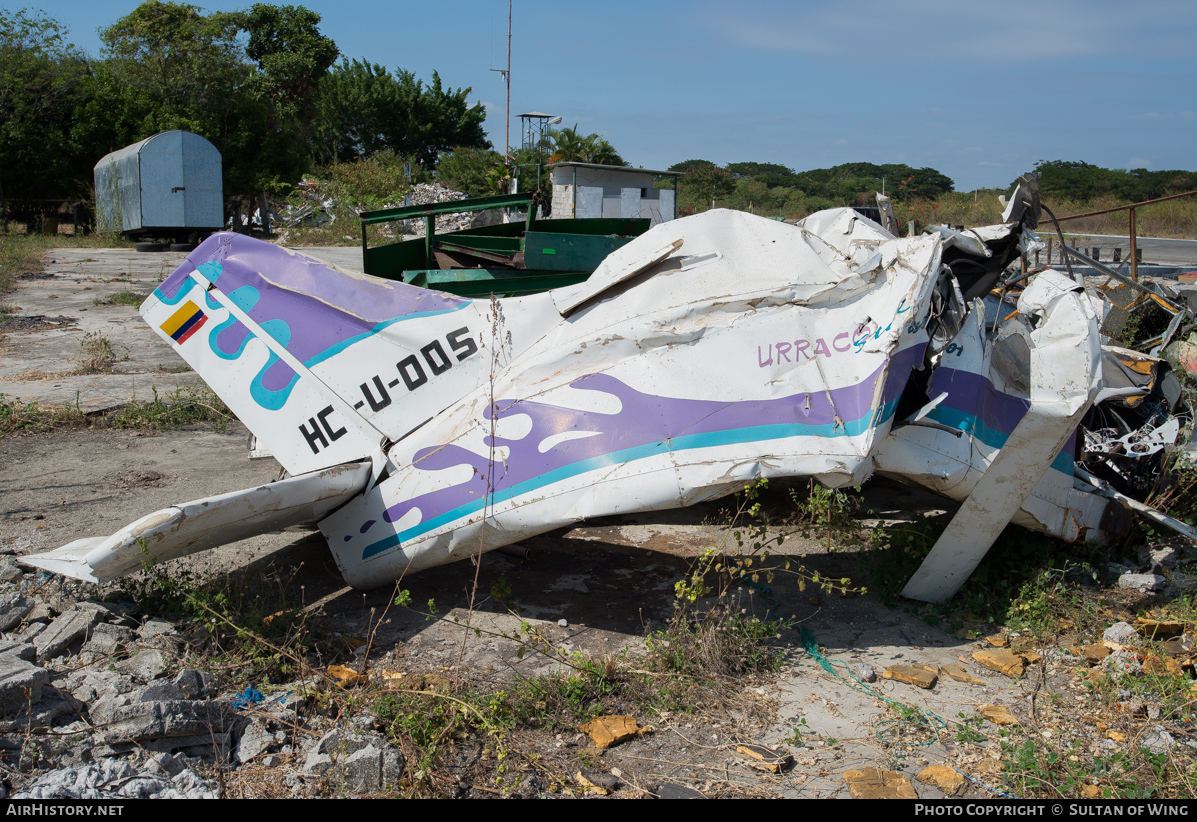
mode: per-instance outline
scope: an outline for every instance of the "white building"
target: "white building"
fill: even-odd
[[[576,162],[559,162],[551,166],[552,196],[551,218],[558,219],[580,218],[649,218],[652,226],[675,218],[675,190],[653,188],[654,177],[666,175],[680,178],[681,172],[662,171]]]

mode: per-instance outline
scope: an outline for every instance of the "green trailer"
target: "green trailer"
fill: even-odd
[[[365,273],[466,297],[509,296],[538,292],[585,281],[610,253],[649,230],[649,219],[577,219],[537,220],[531,193],[514,194],[389,209],[361,213],[363,261]],[[441,234],[435,232],[435,218],[440,215],[485,211],[495,209],[513,209],[525,212],[524,220]],[[368,246],[367,226],[422,218],[425,222],[425,236],[372,247]]]

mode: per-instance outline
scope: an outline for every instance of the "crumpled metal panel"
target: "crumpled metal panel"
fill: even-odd
[[[363,588],[476,551],[483,541],[487,550],[588,517],[681,506],[730,492],[756,477],[804,475],[834,487],[858,483],[871,473],[871,451],[891,421],[898,396],[926,347],[927,308],[940,244],[932,237],[885,241],[866,255],[852,238],[857,222],[843,213],[828,221],[825,236],[737,212],[715,211],[658,226],[623,248],[591,278],[589,302],[500,369],[489,381],[395,446],[388,456],[399,468],[364,497],[321,523],[347,580]],[[627,279],[621,275],[681,240],[678,259],[661,260]],[[502,320],[480,346],[488,353],[510,330]],[[560,306],[575,304],[554,292]]]
[[[1053,271],[1041,272],[1018,297],[1019,312],[991,337],[981,300],[967,301],[943,253],[1003,264],[983,254],[1036,241],[1021,224],[899,238],[847,208],[812,214],[797,227],[723,209],[658,225],[608,257],[584,284],[501,300],[472,300],[342,271],[240,235],[218,235],[199,247],[142,307],[142,315],[197,370],[289,471],[309,477],[312,498],[329,499],[324,472],[352,463],[362,490],[319,522],[347,582],[363,588],[595,516],[684,506],[728,493],[759,477],[808,476],[831,488],[859,483],[875,470],[965,502],[907,593],[926,600],[950,596],[1010,520],[1075,540],[1099,536],[1115,499],[1073,479],[1077,421],[1102,390],[1100,336],[1091,302],[1073,281]],[[87,565],[75,544],[64,548],[64,574]],[[926,396],[924,407],[898,421],[897,408]]]

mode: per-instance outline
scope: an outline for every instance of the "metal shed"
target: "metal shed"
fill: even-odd
[[[200,135],[179,130],[160,133],[107,155],[96,164],[94,171],[98,230],[137,234],[158,232],[162,234],[223,228],[224,222],[221,155],[214,145]]]

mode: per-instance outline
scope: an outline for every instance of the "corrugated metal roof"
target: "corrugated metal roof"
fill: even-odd
[[[656,170],[630,167],[626,166],[617,166],[570,161],[561,161],[561,162],[549,164],[548,168],[567,167],[580,167],[622,172],[648,174],[656,175],[683,176],[685,172],[678,172],[663,170]]]

